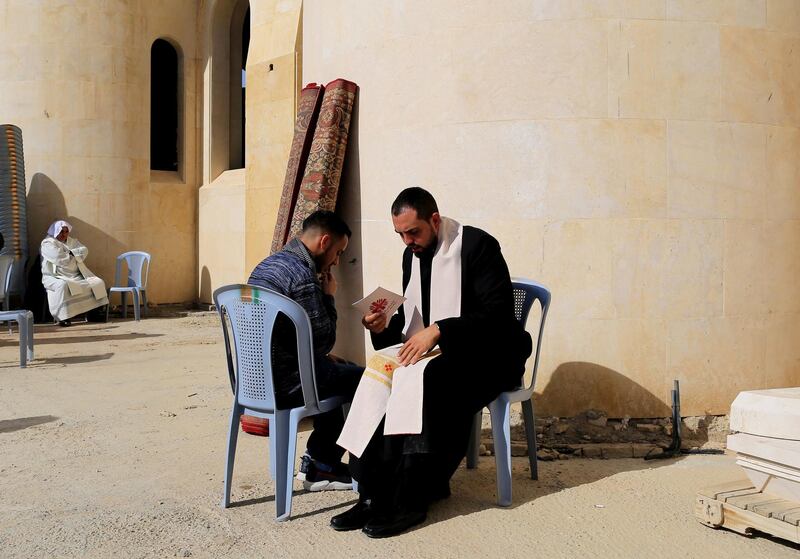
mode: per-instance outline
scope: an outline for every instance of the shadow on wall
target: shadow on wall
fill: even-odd
[[[543,392],[535,394],[534,398],[538,415],[563,417],[572,416],[587,410],[598,410],[606,412],[611,418],[628,416],[634,418],[668,417],[671,413],[671,408],[661,399],[623,374],[598,364],[587,362],[566,362],[556,368]]]
[[[199,301],[205,303],[213,303],[213,298],[211,277],[210,272],[207,266],[203,266],[201,272],[199,291]]]
[[[348,144],[338,197],[336,211],[346,222],[352,230],[352,236],[347,249],[340,260],[339,269],[336,273],[340,284],[336,297],[338,315],[337,342],[333,353],[359,364],[365,364],[364,330],[361,324],[361,316],[351,307],[351,303],[364,297],[362,246],[360,166],[359,145],[359,105],[356,97],[350,123]]]
[[[27,196],[29,253],[28,272],[28,281],[25,307],[33,312],[37,321],[43,320],[42,311],[46,294],[41,282],[41,269],[39,261],[39,248],[42,240],[46,237],[47,229],[52,222],[61,219],[68,221],[73,227],[73,235],[90,250],[86,265],[97,275],[102,278],[108,287],[113,284],[116,256],[125,251],[126,247],[120,242],[96,227],[68,214],[65,198],[57,184],[48,175],[41,173],[34,173]]]

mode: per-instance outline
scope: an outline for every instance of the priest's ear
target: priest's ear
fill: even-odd
[[[430,222],[435,232],[438,233],[441,221],[441,217],[439,213],[440,212],[433,212],[431,215]]]

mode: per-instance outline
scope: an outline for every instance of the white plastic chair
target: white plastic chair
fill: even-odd
[[[538,479],[536,448],[535,420],[532,397],[539,361],[544,325],[552,294],[543,286],[528,279],[514,278],[512,282],[516,317],[524,327],[534,302],[538,300],[542,310],[536,347],[535,358],[530,384],[517,390],[501,393],[489,406],[492,429],[497,475],[497,501],[499,506],[510,506],[512,502],[510,420],[510,403],[521,401],[526,434],[531,475],[532,480]],[[467,454],[467,468],[472,469],[477,468],[479,443],[481,428],[481,411],[473,419],[473,430]]]
[[[136,322],[140,320],[140,300],[143,304],[143,311],[146,316],[147,308],[146,289],[151,257],[149,253],[138,251],[129,251],[117,256],[114,286],[109,289],[109,303],[106,314],[106,320],[108,320],[111,293],[120,293],[123,317],[127,318],[127,302],[126,297],[129,292],[133,295],[134,314]],[[121,285],[121,269],[123,260],[126,262],[128,272],[125,284]]]
[[[26,310],[5,310],[0,312],[0,321],[17,322],[20,334],[20,367],[25,368],[28,360],[34,360],[34,326],[33,313]]]
[[[345,403],[345,397],[334,397],[320,400],[315,380],[312,331],[307,314],[298,303],[273,291],[255,286],[236,284],[219,288],[212,294],[222,322],[229,377],[234,394],[233,406],[230,418],[224,486],[223,508],[230,506],[231,484],[240,418],[243,412],[269,418],[270,431],[269,436],[270,473],[275,483],[276,518],[279,522],[290,518],[298,426],[301,419],[336,409]],[[304,405],[289,409],[276,409],[272,367],[271,362],[273,329],[278,312],[289,318],[296,329],[298,362]]]

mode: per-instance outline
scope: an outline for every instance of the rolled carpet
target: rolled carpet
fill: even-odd
[[[349,127],[358,87],[355,83],[341,78],[330,82],[326,85],[318,120],[292,217],[288,238],[295,236],[301,231],[303,221],[313,212],[319,210],[335,211],[339,185],[344,163],[349,131]]]
[[[293,138],[275,227],[271,249],[271,254],[279,251],[289,239],[290,228],[303,174],[305,169],[316,125],[325,88],[321,85],[310,82],[301,92]]]

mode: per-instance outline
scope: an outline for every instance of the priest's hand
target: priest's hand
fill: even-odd
[[[416,363],[429,351],[435,346],[439,339],[441,334],[437,324],[435,323],[415,334],[405,342],[398,353],[398,358],[401,365],[405,366]]]
[[[375,313],[363,316],[362,318],[362,325],[371,332],[378,334],[382,332],[387,327],[387,317],[385,313]]]

